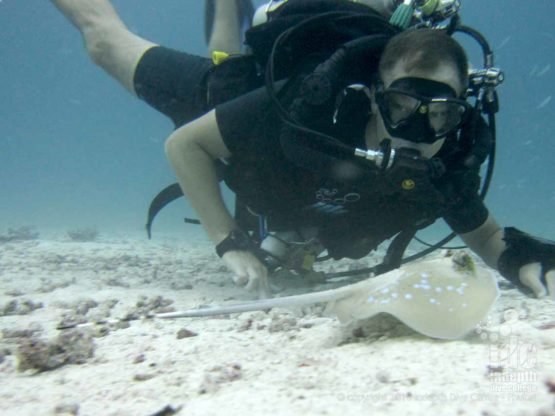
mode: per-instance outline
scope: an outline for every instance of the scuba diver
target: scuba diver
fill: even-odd
[[[302,257],[301,263],[325,250],[332,259],[364,257],[386,239],[394,238],[381,272],[400,266],[403,251],[416,232],[441,217],[479,257],[518,287],[539,296],[555,296],[555,243],[528,235],[513,227],[501,228],[485,206],[480,189],[480,165],[494,154],[494,114],[497,109],[495,87],[503,77],[493,66],[493,54],[486,52],[485,68],[469,74],[466,53],[451,35],[456,29],[482,38],[474,31],[461,25],[457,13],[459,1],[407,0],[401,3],[391,0],[292,0],[268,3],[254,14],[257,24],[246,32],[247,55],[234,55],[213,48],[212,60],[164,48],[130,33],[107,0],[51,0],[84,35],[85,45],[93,60],[137,96],[173,120],[177,128],[166,141],[166,153],[179,181],[179,193],[168,187],[152,214],[183,190],[222,259],[234,274],[235,282],[266,296],[268,292],[268,268],[288,263],[287,254],[298,243],[311,255]],[[225,7],[237,26],[241,26],[242,1],[214,0],[214,24]],[[222,200],[219,183],[222,178],[237,197],[236,213],[232,216]],[[292,264],[294,270],[307,266]]]

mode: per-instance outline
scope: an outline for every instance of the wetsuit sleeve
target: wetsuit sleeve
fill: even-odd
[[[270,100],[264,88],[260,88],[249,93],[217,106],[216,107],[216,117],[219,129],[224,142],[234,157],[264,151],[279,151],[279,144],[275,132],[280,132],[277,123],[277,116],[272,110]]]
[[[224,182],[237,196],[239,201],[255,212],[267,214],[271,212],[279,214],[289,210],[292,199],[304,196],[294,169],[291,168],[284,156],[280,143],[281,120],[273,110],[273,106],[264,89],[259,89],[224,103],[216,107],[216,118],[223,141],[231,153],[223,175]]]
[[[489,211],[481,199],[477,196],[465,200],[455,206],[450,208],[444,217],[445,220],[452,230],[458,234],[468,233],[476,229],[484,223],[488,217]]]

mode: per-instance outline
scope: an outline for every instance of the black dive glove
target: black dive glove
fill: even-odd
[[[546,277],[546,273],[551,270],[555,270],[555,242],[548,240],[534,237],[513,227],[506,227],[504,230],[504,235],[503,239],[507,246],[501,255],[498,261],[498,270],[505,278],[520,288],[524,288],[520,280],[519,273],[521,267],[531,263],[541,263],[541,274],[540,281],[547,288]]]

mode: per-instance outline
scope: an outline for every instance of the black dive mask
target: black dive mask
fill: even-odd
[[[459,128],[469,110],[472,106],[464,100],[458,99],[455,91],[446,84],[421,78],[407,77],[396,80],[385,90],[382,84],[377,85],[376,100],[386,128],[389,134],[394,137],[417,143],[433,143]]]

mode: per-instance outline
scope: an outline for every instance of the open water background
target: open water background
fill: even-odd
[[[10,226],[34,225],[39,229],[70,229],[78,227],[96,227],[101,231],[143,229],[150,200],[161,188],[175,180],[165,157],[163,143],[172,130],[172,123],[120,87],[89,60],[77,31],[61,15],[48,0],[0,0],[0,233]],[[506,81],[499,89],[501,111],[498,116],[498,152],[494,177],[487,203],[491,211],[502,225],[513,225],[546,238],[555,239],[555,186],[555,138],[555,34],[552,23],[555,7],[553,0],[518,1],[514,0],[462,0],[462,20],[485,35],[496,52],[496,64],[506,72]],[[199,54],[205,54],[203,35],[203,1],[196,0],[114,0],[113,3],[128,26],[139,35],[161,44]],[[182,225],[182,216],[195,216],[182,199],[164,211],[156,223],[156,230],[191,232],[195,227]],[[476,44],[464,41],[474,66],[481,66],[481,59]]]

